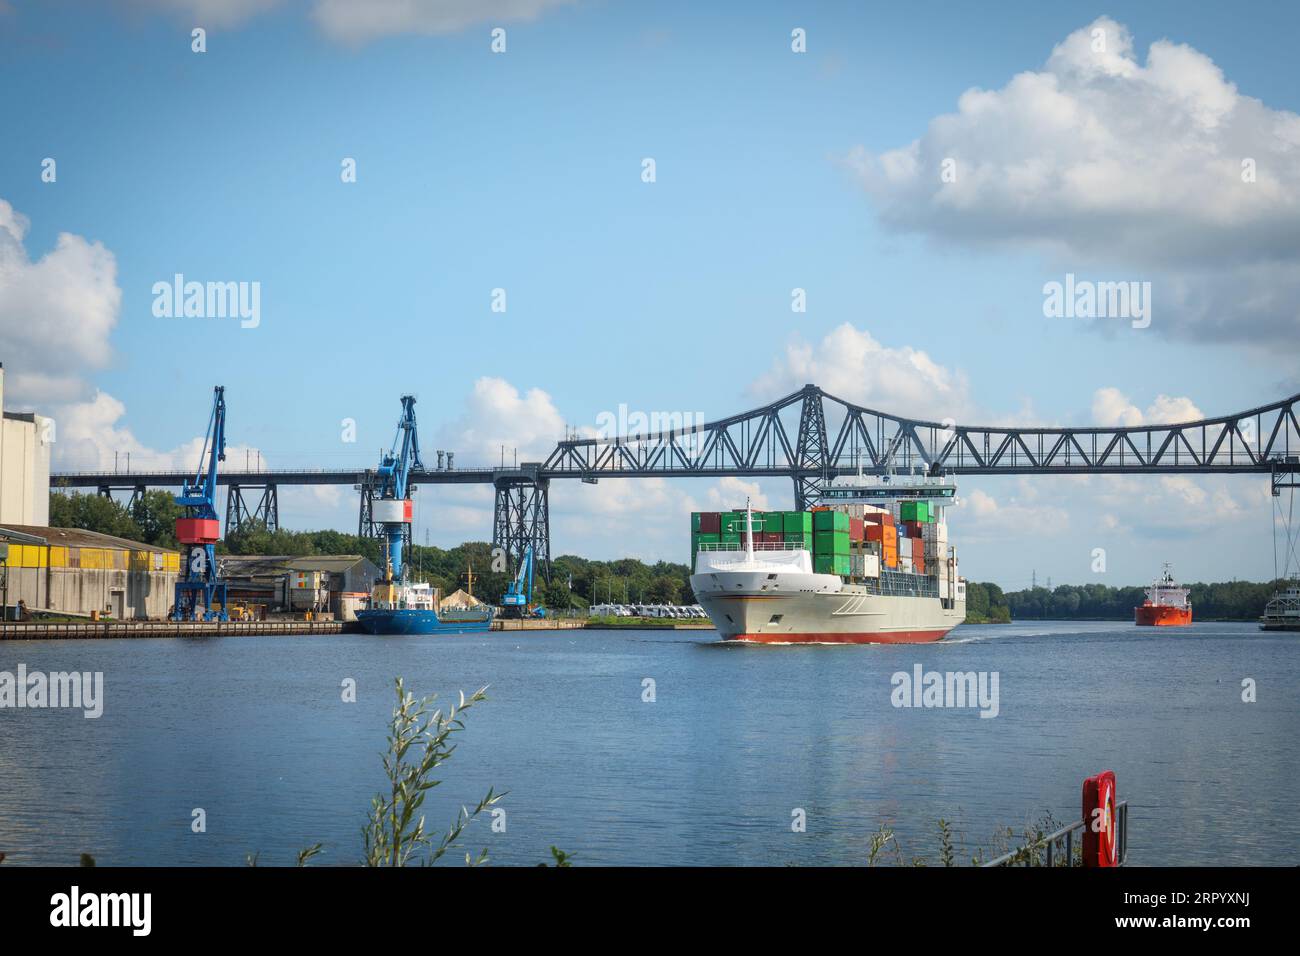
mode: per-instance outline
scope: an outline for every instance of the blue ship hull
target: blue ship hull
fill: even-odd
[[[416,635],[450,634],[489,631],[493,615],[488,614],[479,619],[467,620],[461,619],[441,620],[437,612],[430,610],[399,609],[395,610],[365,610],[357,612],[357,619],[362,628],[369,634]]]

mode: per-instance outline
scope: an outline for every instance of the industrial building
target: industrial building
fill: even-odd
[[[383,574],[373,562],[360,555],[323,556],[267,556],[221,555],[219,563],[232,605],[258,609],[267,615],[312,613],[321,616],[330,615],[337,621],[355,621],[355,613],[369,597],[371,587]]]
[[[0,525],[46,526],[49,520],[50,452],[53,436],[53,420],[31,413],[10,412],[4,406],[4,368],[0,363]]]
[[[11,620],[21,600],[29,613],[40,611],[77,615],[99,615],[118,620],[163,619],[172,605],[180,557],[176,552],[92,531],[11,524],[0,526],[0,594]]]

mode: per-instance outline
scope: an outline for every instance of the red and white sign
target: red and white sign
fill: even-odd
[[[1119,865],[1118,854],[1119,850],[1116,777],[1113,771],[1107,770],[1084,780],[1082,796],[1083,821],[1085,825],[1083,843],[1083,864],[1087,867],[1114,867]]]

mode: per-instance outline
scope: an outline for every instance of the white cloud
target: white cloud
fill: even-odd
[[[971,411],[966,376],[937,363],[926,352],[907,346],[892,348],[883,345],[868,332],[845,322],[815,344],[796,342],[786,347],[785,355],[753,383],[750,392],[766,401],[797,390],[807,383],[815,383],[829,393],[850,402],[883,411],[940,420],[948,416],[959,422]]]
[[[52,406],[51,415],[55,422],[56,432],[53,454],[55,468],[83,470],[126,470],[128,454],[130,470],[197,471],[203,454],[204,438],[197,436],[169,450],[154,449],[141,442],[124,422],[127,410],[123,402],[98,389],[89,401]],[[259,455],[259,449],[249,446],[227,444],[227,459],[231,463],[242,469],[246,454]],[[261,455],[263,466],[269,467],[266,457]],[[327,495],[322,500],[334,500],[334,496]]]
[[[1166,330],[1251,341],[1271,328],[1294,331],[1300,322],[1300,232],[1293,227],[1300,215],[1300,117],[1240,93],[1206,54],[1162,38],[1151,45],[1144,64],[1135,55],[1127,28],[1104,16],[1058,44],[1041,70],[1020,73],[998,90],[970,89],[959,98],[956,112],[932,119],[923,135],[909,145],[874,155],[860,149],[850,157],[886,225],[948,242],[982,245],[1010,243],[1039,247],[1069,269],[1110,269],[1106,277],[1155,281],[1155,325]],[[942,163],[955,160],[956,181],[941,181]],[[1243,182],[1242,162],[1254,161],[1255,182]],[[1105,50],[1094,51],[1093,31],[1105,34]]]
[[[1069,531],[1071,526],[1069,510],[1057,504],[1039,502],[1039,488],[1026,479],[1016,482],[1014,490],[1000,500],[978,487],[959,492],[958,505],[947,514],[954,531],[953,543],[960,545],[961,541],[1004,540],[1017,534],[1042,538],[1059,536]]]
[[[1107,427],[1131,427],[1177,423],[1200,420],[1206,417],[1189,397],[1173,397],[1161,394],[1143,411],[1133,404],[1118,388],[1104,387],[1095,391],[1092,406],[1092,413],[1095,424]]]
[[[0,354],[6,366],[6,403],[12,406],[30,406],[38,402],[73,400],[84,395],[83,370],[105,367],[113,354],[108,340],[119,316],[121,293],[116,283],[116,259],[102,244],[61,232],[54,248],[33,262],[24,245],[29,220],[0,198]]]
[[[385,37],[405,34],[440,35],[456,33],[476,24],[503,25],[510,22],[534,20],[549,9],[573,4],[577,0],[313,0],[309,16],[328,37],[341,42],[360,44]],[[130,0],[136,8],[153,8],[169,13],[193,26],[211,27],[233,27],[284,5],[286,0]]]
[[[504,450],[505,464],[512,464],[517,456],[519,462],[543,460],[564,435],[564,421],[549,394],[536,387],[524,393],[504,379],[486,376],[476,381],[460,415],[456,420],[438,430],[438,446],[453,451],[459,464],[468,465],[500,464]]]
[[[362,43],[387,36],[406,34],[437,35],[455,33],[475,24],[500,25],[510,21],[533,20],[549,9],[572,4],[575,0],[373,0],[360,4],[352,0],[316,0],[311,16],[325,33],[334,39],[354,43]]]
[[[285,0],[130,0],[135,8],[154,7],[174,14],[193,26],[208,29],[216,27],[228,27],[240,24],[253,17],[267,12],[281,5]]]

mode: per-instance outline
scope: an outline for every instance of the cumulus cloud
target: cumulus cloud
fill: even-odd
[[[750,393],[766,401],[813,383],[843,400],[884,411],[939,420],[949,416],[959,422],[971,411],[966,375],[937,363],[927,353],[909,346],[887,347],[866,331],[844,322],[816,343],[796,342],[786,346],[785,355],[754,382]]]
[[[1163,38],[1153,43],[1140,63],[1129,30],[1104,16],[1060,42],[1041,69],[1020,73],[999,90],[970,89],[959,98],[956,112],[932,119],[923,135],[907,146],[873,154],[859,148],[850,158],[886,225],[941,241],[969,245],[1025,244],[1048,252],[1054,268],[1107,270],[1105,278],[1152,279],[1156,287],[1155,325],[1168,331],[1252,341],[1271,330],[1295,331],[1300,322],[1296,293],[1300,291],[1300,189],[1300,116],[1241,93],[1206,54]],[[955,180],[944,181],[945,161],[951,161]],[[1243,162],[1254,179],[1244,182]]]
[[[85,394],[81,371],[104,367],[113,356],[109,340],[119,314],[122,294],[116,283],[115,257],[102,245],[68,233],[59,234],[54,248],[33,262],[24,245],[29,220],[0,198],[0,354],[6,365],[6,403],[15,406],[30,406],[40,402],[73,400]]]
[[[514,463],[516,451],[520,462],[543,460],[564,435],[564,421],[549,394],[537,387],[523,392],[504,379],[486,376],[476,381],[461,413],[455,420],[438,431],[440,447],[454,451],[459,465],[490,465],[500,462],[504,450],[506,464]]]
[[[1095,424],[1107,427],[1136,427],[1146,425],[1171,424],[1199,420],[1206,417],[1189,397],[1173,397],[1161,394],[1143,411],[1131,402],[1117,387],[1103,387],[1094,392],[1092,413]]]
[[[126,470],[128,453],[130,470],[195,471],[202,459],[204,439],[198,435],[169,450],[151,448],[139,440],[126,422],[126,405],[108,393],[97,390],[90,400],[52,406],[56,426],[55,459],[57,467],[82,470],[111,470],[115,467]],[[242,445],[227,445],[227,458],[233,467],[242,469],[246,454],[260,455],[258,448]],[[263,455],[261,459],[264,468],[269,465]]]

